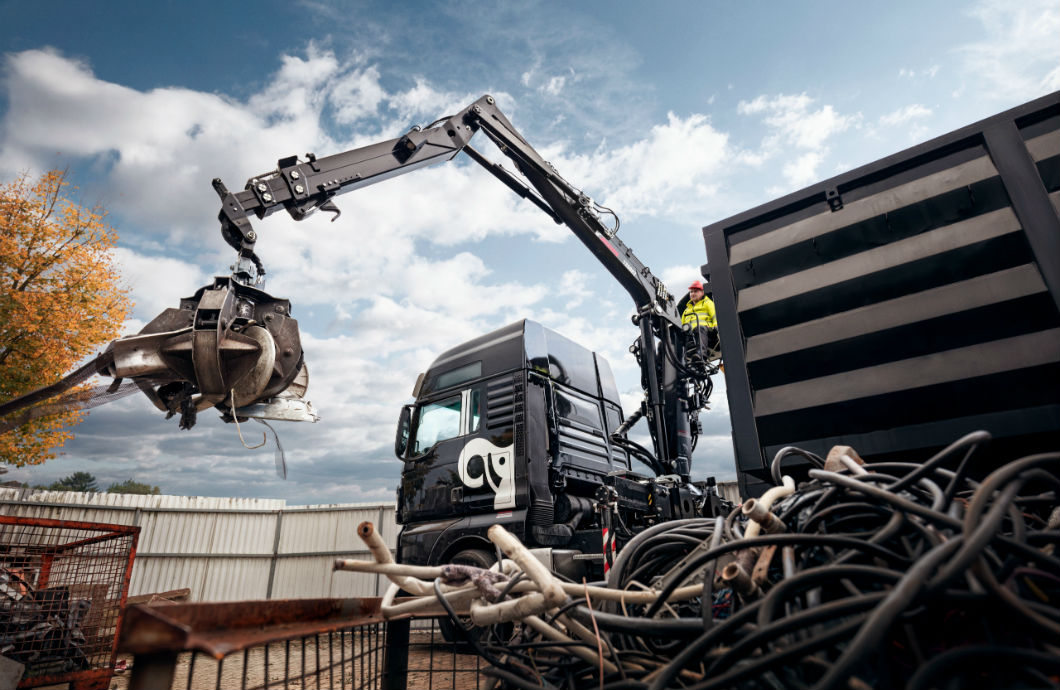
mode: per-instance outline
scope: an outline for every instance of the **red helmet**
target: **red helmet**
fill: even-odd
[[[703,290],[703,283],[699,280],[695,280],[689,285],[688,290],[696,289]]]

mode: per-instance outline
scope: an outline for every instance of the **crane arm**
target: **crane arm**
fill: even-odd
[[[660,465],[687,480],[689,475],[692,418],[706,402],[705,395],[687,393],[689,381],[703,383],[710,372],[689,370],[681,366],[684,346],[680,314],[669,291],[616,234],[619,221],[613,212],[599,205],[563,178],[520,134],[488,94],[452,116],[443,117],[424,128],[414,127],[400,137],[322,158],[307,154],[305,161],[292,156],[279,160],[275,170],[249,178],[243,191],[230,192],[218,178],[213,184],[223,203],[219,216],[225,240],[239,252],[244,281],[252,275],[259,280],[264,270],[253,249],[258,238],[247,217],[263,218],[282,208],[298,221],[319,209],[339,214],[332,197],[452,158],[462,151],[516,193],[532,202],[558,223],[566,225],[633,298],[638,311],[634,319],[641,331],[632,349],[641,368],[645,399],[643,409]],[[521,178],[489,160],[469,145],[471,138],[481,130],[514,165]],[[601,215],[612,215],[613,227],[605,223]],[[246,266],[245,259],[253,263],[254,271]]]
[[[307,154],[305,161],[292,156],[279,160],[275,170],[251,177],[242,191],[230,192],[218,178],[213,184],[223,203],[219,215],[224,239],[244,257],[252,257],[257,237],[248,216],[263,218],[282,208],[296,220],[302,220],[316,210],[339,212],[332,202],[333,197],[452,158],[462,151],[515,192],[534,203],[556,222],[566,224],[630,294],[639,308],[679,326],[680,322],[673,298],[665,287],[616,235],[617,227],[608,227],[599,217],[603,209],[559,175],[517,131],[490,96],[484,96],[457,114],[443,118],[425,128],[415,127],[403,136],[322,158]],[[469,145],[470,139],[481,130],[515,165],[534,190],[499,165],[490,161]]]

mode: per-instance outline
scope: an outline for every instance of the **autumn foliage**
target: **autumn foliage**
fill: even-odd
[[[110,252],[117,238],[113,230],[104,221],[105,211],[83,207],[67,199],[72,189],[62,171],[50,171],[34,181],[24,175],[0,188],[0,403],[56,381],[82,360],[119,335],[122,324],[131,305]],[[73,435],[69,428],[82,420],[85,412],[72,410],[37,419],[0,436],[0,461],[20,466],[40,463],[55,456],[54,450]]]

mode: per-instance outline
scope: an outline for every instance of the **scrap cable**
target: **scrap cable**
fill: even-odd
[[[1060,675],[1060,453],[1035,454],[1002,465],[980,481],[973,477],[971,456],[990,440],[987,433],[976,431],[923,462],[913,458],[865,464],[849,449],[835,448],[826,460],[796,448],[784,448],[771,465],[779,486],[724,518],[695,518],[657,524],[633,536],[620,551],[604,583],[573,583],[546,569],[518,540],[497,525],[488,533],[505,557],[484,576],[467,566],[401,566],[388,561],[390,551],[368,544],[380,562],[338,561],[335,569],[383,572],[393,581],[384,603],[384,615],[447,615],[482,627],[473,644],[499,687],[605,688],[611,690],[816,688],[940,689],[1057,687]],[[809,459],[808,480],[798,485],[779,472],[785,457],[796,455]],[[417,595],[395,604],[400,589]]]

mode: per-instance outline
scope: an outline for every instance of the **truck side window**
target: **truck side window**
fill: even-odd
[[[481,403],[480,405],[481,393],[479,389],[473,389],[470,394],[469,427],[468,432],[473,433],[479,430],[481,422]]]
[[[415,442],[413,448],[415,454],[422,453],[437,443],[460,435],[461,396],[457,395],[437,402],[427,404],[419,409],[418,420],[415,433]]]

